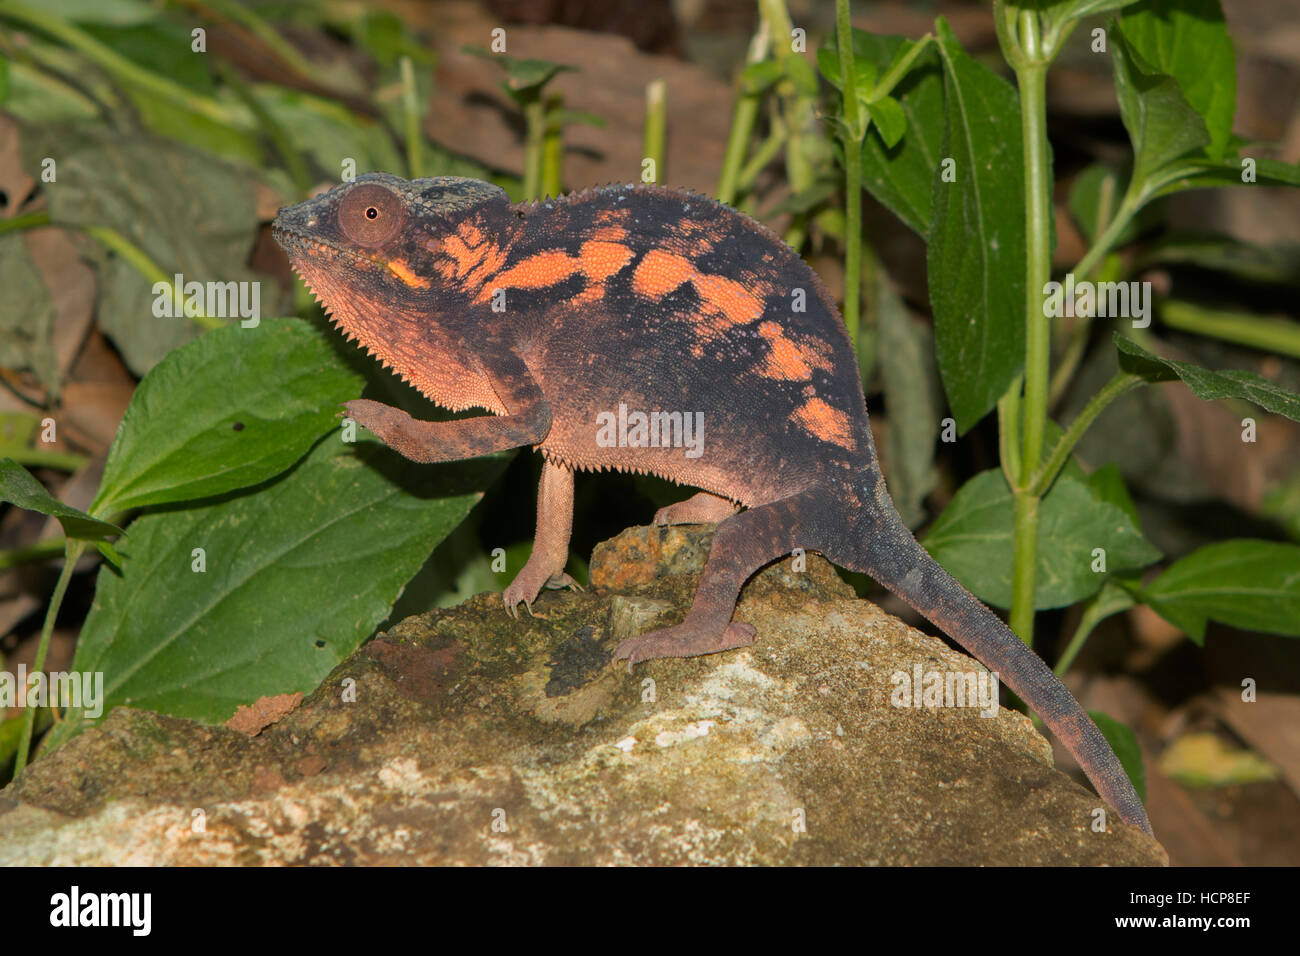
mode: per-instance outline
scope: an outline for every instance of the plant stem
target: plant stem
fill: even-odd
[[[43,671],[54,624],[76,564],[86,546],[86,542],[70,538],[65,544],[65,561],[48,607],[31,673],[36,674]],[[25,767],[30,749],[37,709],[29,704],[26,708],[23,717],[24,722],[18,750],[15,757],[14,779],[19,776]]]
[[[1190,302],[1175,300],[1165,300],[1158,306],[1162,322],[1169,327],[1251,347],[1300,358],[1300,324],[1286,319],[1205,308]]]
[[[1116,213],[1088,251],[1075,267],[1073,271],[1076,276],[1085,277],[1096,267],[1101,259],[1108,253],[1118,237],[1127,226],[1142,204],[1131,184]]]
[[[1009,625],[1025,643],[1032,647],[1036,591],[1039,495],[1030,488],[1032,477],[1042,460],[1050,369],[1050,331],[1043,309],[1043,290],[1050,277],[1051,175],[1046,132],[1046,76],[1048,61],[1040,47],[1039,22],[1035,11],[1021,11],[1016,73],[1021,103],[1024,175],[1026,195],[1026,282],[1025,301],[1026,345],[1023,400],[1020,411],[1021,442],[1018,481],[1014,487],[1013,574]]]
[[[409,56],[400,56],[399,67],[403,98],[403,108],[409,177],[414,179],[423,177],[423,142],[419,100],[415,77],[413,62]]]
[[[650,160],[654,173],[654,183],[664,182],[664,169],[666,146],[666,82],[662,79],[656,79],[646,85],[646,112],[644,124],[643,151],[643,160]]]
[[[524,201],[535,201],[541,198],[541,181],[543,154],[543,142],[545,135],[545,105],[539,92],[534,91],[529,99],[523,105],[526,127],[524,191]]]
[[[294,147],[286,131],[272,116],[234,69],[227,64],[219,61],[219,71],[222,78],[246,106],[281,158],[290,177],[300,196],[306,196],[312,186],[310,173],[302,156]]]
[[[1066,462],[1072,450],[1091,424],[1108,405],[1120,396],[1144,382],[1140,376],[1120,371],[1097,393],[1093,396],[1055,445],[1048,457],[1028,482],[1028,491],[1037,496],[1045,494]]]
[[[141,249],[116,230],[106,227],[90,226],[85,228],[86,232],[109,249],[121,256],[137,269],[149,281],[155,284],[160,282],[173,286],[174,300],[179,307],[183,301],[183,290],[173,282],[173,278],[164,274],[160,266]],[[185,315],[207,330],[219,328],[226,324],[219,319],[210,317],[201,312],[193,316]]]
[[[843,315],[851,340],[857,345],[859,328],[861,250],[861,154],[863,130],[859,128],[859,105],[857,100],[856,73],[852,45],[852,29],[848,0],[836,0],[837,26],[837,41],[842,87],[842,107],[845,132],[842,138],[845,172],[845,289]]]
[[[1087,639],[1100,622],[1136,604],[1136,600],[1125,590],[1108,581],[1101,591],[1088,601],[1075,631],[1055,667],[1054,672],[1058,677],[1063,676],[1082,649]]]
[[[0,220],[0,234],[7,232],[40,227],[50,223],[50,217],[47,210],[40,210],[11,218],[6,220]]]
[[[563,192],[563,123],[560,117],[563,99],[557,94],[546,99],[544,129],[542,147],[541,192],[545,196],[557,197]]]
[[[58,554],[64,550],[66,539],[59,537],[37,543],[26,547],[0,551],[0,570],[21,565],[45,560]]]
[[[759,101],[759,93],[742,93],[738,99],[733,113],[723,165],[717,189],[717,200],[729,205],[735,205],[738,192],[739,178],[757,116]],[[767,20],[763,19],[750,44],[745,65],[761,62],[766,56],[770,40],[770,28]]]
[[[25,466],[54,468],[62,471],[75,472],[86,464],[89,459],[85,456],[74,453],[36,448],[19,447],[5,450],[4,455]]]

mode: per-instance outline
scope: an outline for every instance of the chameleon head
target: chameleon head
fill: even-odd
[[[273,224],[273,236],[286,252],[294,268],[345,330],[360,335],[371,313],[408,311],[415,298],[446,291],[436,287],[431,251],[437,240],[477,206],[488,204],[508,205],[507,193],[490,183],[458,177],[437,177],[409,181],[383,173],[368,173],[297,205],[280,210]]]

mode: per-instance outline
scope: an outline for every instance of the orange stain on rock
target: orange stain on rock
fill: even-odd
[[[798,424],[807,431],[822,440],[854,452],[856,448],[849,416],[821,399],[815,397],[808,400],[794,412],[793,417]]]

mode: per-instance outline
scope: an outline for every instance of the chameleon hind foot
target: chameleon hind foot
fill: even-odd
[[[665,657],[689,657],[713,653],[751,645],[756,638],[756,630],[752,625],[734,620],[721,632],[705,630],[687,623],[628,638],[620,643],[614,654],[616,660],[626,659],[630,663]]]

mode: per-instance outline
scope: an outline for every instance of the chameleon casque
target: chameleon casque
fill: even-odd
[[[1142,804],[1103,735],[1045,663],[921,547],[895,511],[877,461],[854,349],[834,303],[811,268],[778,237],[745,215],[708,198],[666,187],[610,186],[534,204],[512,204],[503,189],[477,180],[447,177],[411,181],[373,172],[278,213],[273,235],[339,328],[430,399],[453,410],[481,407],[492,414],[445,422],[418,421],[401,410],[362,398],[345,403],[348,415],[412,462],[445,462],[531,445],[543,454],[534,547],[528,561],[503,594],[508,611],[532,602],[544,586],[563,587],[572,519],[574,471],[612,469],[651,473],[702,491],[655,514],[656,523],[719,522],[701,581],[684,623],[627,639],[614,652],[630,662],[713,653],[753,643],[756,629],[732,617],[742,585],[757,569],[800,548],[820,552],[841,567],[871,575],[969,650],[1035,710],[1075,756],[1101,795],[1129,823],[1151,832]],[[704,414],[703,449],[600,442],[597,417],[620,408]]]

